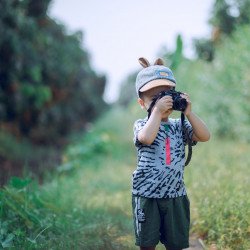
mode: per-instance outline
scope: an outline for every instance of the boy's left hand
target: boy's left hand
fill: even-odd
[[[181,93],[181,97],[185,98],[187,102],[187,107],[183,113],[184,113],[184,115],[188,116],[191,112],[191,103],[189,95],[187,93],[183,93],[182,95]]]

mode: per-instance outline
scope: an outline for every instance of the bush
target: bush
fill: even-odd
[[[212,132],[220,137],[225,137],[233,139],[238,139],[242,141],[250,141],[249,129],[250,117],[250,78],[248,72],[248,67],[250,64],[250,44],[247,42],[250,37],[250,32],[248,27],[242,27],[233,34],[231,38],[226,38],[216,52],[216,57],[212,63],[207,63],[201,60],[191,61],[185,60],[175,73],[177,81],[177,90],[188,92],[191,97],[193,109],[205,120]]]
[[[106,80],[104,76],[99,76],[91,69],[88,53],[81,47],[82,37],[82,33],[67,34],[65,27],[58,24],[46,15],[48,6],[51,1],[33,0],[20,1],[10,0],[5,0],[0,2],[0,8],[5,11],[0,12],[0,112],[0,119],[11,132],[23,136],[31,138],[34,142],[53,143],[61,137],[66,135],[73,129],[78,128],[82,128],[86,122],[94,119],[98,114],[104,110],[106,106],[102,98],[105,86]]]
[[[213,117],[212,125],[219,136],[237,138],[246,141],[250,141],[249,129],[250,117],[250,79],[248,71],[249,71],[248,67],[250,64],[250,45],[247,41],[250,37],[250,32],[248,27],[241,27],[238,31],[234,33],[232,39],[226,39],[222,47],[218,49],[216,58],[213,63],[212,67],[209,72],[211,76],[205,78],[210,81],[205,83],[210,85],[209,92],[210,102],[206,107],[207,113]]]

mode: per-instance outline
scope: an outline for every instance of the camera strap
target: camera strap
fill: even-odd
[[[185,166],[187,166],[191,160],[192,156],[192,140],[189,138],[187,130],[184,125],[185,117],[184,113],[181,113],[181,120],[182,134],[184,139],[186,136],[188,148],[188,154],[185,162]],[[161,98],[162,97],[157,97],[159,98],[156,98],[152,101],[148,110],[147,109],[148,115],[148,120],[151,114],[152,110],[152,109],[154,106],[157,100]]]
[[[189,137],[187,130],[184,125],[185,117],[184,113],[181,113],[181,122],[182,130],[183,138],[185,138],[186,136],[188,148],[188,155],[185,162],[185,166],[187,166],[191,160],[192,156],[192,141]]]
[[[150,116],[153,108],[155,104],[157,101],[158,100],[162,97],[157,97],[159,98],[154,98],[149,107],[147,111],[148,113],[148,120]]]

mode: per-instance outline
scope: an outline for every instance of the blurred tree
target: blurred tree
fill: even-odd
[[[47,12],[47,10],[51,1],[52,0],[25,0],[25,1],[27,5],[27,16],[30,16],[36,18],[42,18],[46,16]]]
[[[203,38],[205,39],[194,39],[193,41],[196,51],[196,55],[197,53],[198,58],[203,59],[203,60],[211,62],[214,58],[215,49],[212,40]]]
[[[82,37],[82,33],[67,34],[64,26],[58,24],[53,20],[47,16],[47,9],[51,0],[0,0],[0,11],[0,113],[1,125],[11,131],[21,136],[30,137],[33,141],[47,143],[56,142],[60,138],[67,135],[72,129],[82,127],[88,121],[92,120],[104,110],[107,105],[103,101],[102,96],[104,91],[106,80],[104,76],[98,76],[92,69],[90,65],[88,53],[81,47]]]
[[[127,106],[134,100],[136,103],[137,98],[138,98],[136,94],[135,85],[136,77],[138,72],[133,72],[135,73],[131,73],[121,84],[120,90],[120,94],[117,103],[121,105],[126,107]]]
[[[175,52],[166,52],[164,56],[163,56],[166,62],[167,61],[168,63],[168,68],[169,66],[172,70],[176,70],[180,64],[183,58],[183,42],[182,38],[180,34],[178,34],[176,38],[176,47],[174,51]]]
[[[249,24],[250,22],[250,1],[248,0],[237,0],[236,3],[236,9],[238,9],[238,18],[237,20],[240,25],[245,24]]]
[[[250,1],[248,0],[216,0],[214,5],[213,7],[212,16],[210,19],[210,23],[214,27],[218,29],[219,29],[222,34],[230,35],[239,25],[249,24],[250,22]]]
[[[242,25],[250,23],[250,0],[216,0],[214,4],[209,22],[212,27],[212,31],[211,38],[207,39],[203,38],[194,40],[194,46],[198,57],[207,61],[212,61],[214,58],[215,48],[216,44],[220,42],[221,37],[230,35],[234,32],[236,28]]]
[[[210,22],[214,27],[218,27],[222,33],[229,34],[231,34],[234,29],[236,20],[236,17],[232,15],[232,12],[230,11],[232,7],[227,0],[216,0],[214,6],[213,5],[212,18],[211,17]]]

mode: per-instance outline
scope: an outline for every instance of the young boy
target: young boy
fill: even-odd
[[[164,96],[156,102],[149,118],[141,119],[137,120],[134,125],[134,142],[138,152],[138,164],[136,169],[133,174],[132,200],[136,245],[140,246],[140,250],[154,250],[160,239],[168,250],[178,250],[189,247],[190,206],[184,183],[185,147],[188,138],[183,136],[181,120],[168,118],[173,110],[173,101],[171,96]],[[139,61],[144,68],[138,73],[136,81],[136,90],[138,97],[138,102],[142,108],[148,110],[154,96],[156,96],[159,92],[173,89],[176,85],[176,81],[171,70],[163,65],[162,59],[157,59],[152,67],[145,58],[140,58]],[[199,141],[205,142],[209,140],[210,134],[208,129],[203,121],[191,111],[191,102],[188,94],[184,93],[181,97],[186,99],[187,105],[184,113],[187,118],[184,122],[184,126],[187,132],[186,134],[194,145]]]

